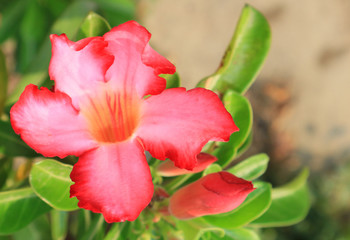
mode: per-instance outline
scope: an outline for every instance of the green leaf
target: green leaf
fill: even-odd
[[[7,90],[8,76],[7,72],[5,55],[3,53],[1,49],[0,50],[0,116],[2,115],[7,95]]]
[[[68,213],[63,211],[59,211],[54,209],[51,212],[51,224],[52,232],[51,230],[52,238],[54,240],[62,240],[66,239],[68,223]]]
[[[269,24],[265,18],[260,12],[248,5],[246,5],[243,10],[241,15],[233,37],[227,49],[220,67],[217,72],[202,81],[199,85],[209,89],[216,90],[223,93],[230,89],[234,90],[239,93],[245,93],[257,76],[267,55],[270,45],[270,40],[271,36]]]
[[[250,157],[239,163],[228,170],[227,171],[233,174],[238,177],[248,180],[253,180],[257,178],[263,174],[266,171],[269,160],[269,158],[266,154],[262,153],[263,154],[258,154]]]
[[[47,75],[51,54],[51,43],[48,35],[40,50],[38,54],[28,67],[29,71],[24,74],[21,80],[14,91],[7,100],[7,104],[10,104],[16,102],[23,91],[28,84],[40,85],[44,82],[48,75]],[[89,11],[96,9],[96,4],[90,1],[83,1],[81,0],[72,2],[70,6],[66,9],[59,19],[57,19],[50,30],[50,33],[60,34],[65,33],[69,39],[73,39],[77,32],[84,18],[85,18]]]
[[[48,13],[52,19],[57,19],[67,7],[71,1],[69,0],[45,0],[45,4],[47,8],[48,12]]]
[[[205,176],[209,174],[218,172],[222,171],[222,170],[221,166],[215,163],[212,164],[205,169],[202,174],[202,176]]]
[[[175,88],[180,87],[180,78],[178,73],[176,72],[173,74],[162,74],[158,76],[162,77],[166,79],[166,87],[167,89],[171,88]]]
[[[33,150],[25,143],[23,142],[19,136],[14,132],[10,123],[9,122],[0,120],[0,148],[1,146],[4,152],[3,154],[9,157],[17,156],[34,157],[39,155]]]
[[[116,26],[129,20],[131,20],[135,18],[136,1],[132,0],[95,0],[101,10],[102,14],[108,21],[112,26]]]
[[[287,226],[295,224],[299,222],[304,219],[307,214],[310,207],[310,200],[308,188],[306,183],[309,173],[307,169],[304,169],[294,180],[287,184],[281,187],[273,189],[272,194],[272,202],[270,207],[262,216],[251,223],[252,226],[257,227],[272,227]]]
[[[243,96],[233,91],[229,91],[224,95],[223,102],[227,110],[231,115],[239,129],[239,131],[233,133],[230,137],[229,142],[222,142],[218,143],[218,148],[214,150],[213,155],[215,155],[218,159],[217,163],[224,167],[228,165],[232,161],[236,154],[238,149],[243,145],[245,141],[248,137],[252,127],[252,109],[250,104],[248,100]]]
[[[73,183],[70,178],[70,174],[72,170],[72,166],[64,164],[54,160],[44,160],[33,165],[29,178],[31,186],[37,195],[44,201],[54,208],[60,210],[69,211],[78,209],[77,202],[79,201],[75,198],[70,198],[69,193],[70,187]]]
[[[217,232],[220,236],[221,237],[223,237],[225,233],[223,229],[209,226],[202,220],[198,218],[197,219],[193,219],[185,221],[179,220],[176,221],[176,224],[177,228],[183,232],[184,240],[198,240],[205,232],[209,231],[213,231]]]
[[[32,189],[28,188],[24,188],[19,190],[13,190],[0,193],[0,234],[9,234],[17,231],[22,228],[26,226],[36,218],[42,214],[49,211],[51,208],[46,204],[42,200],[36,196]]]
[[[22,73],[28,66],[36,55],[41,44],[42,43],[49,28],[48,17],[46,11],[38,1],[31,0],[29,5],[26,10],[20,25],[19,33],[18,54],[18,70]]]
[[[269,183],[261,182],[256,182],[253,186],[257,189],[249,194],[246,200],[237,208],[231,211],[231,212],[213,215],[203,216],[202,218],[209,223],[215,226],[227,229],[232,229],[240,227],[245,225],[249,223],[263,214],[269,207],[271,203],[271,186]]]
[[[227,240],[260,240],[260,238],[259,236],[254,230],[245,228],[236,228],[238,229],[226,230],[225,229],[225,233],[224,237],[221,237],[215,234],[215,233],[208,232],[204,235],[209,235],[204,239],[213,240],[218,240],[222,239]]]
[[[17,30],[18,30],[17,26],[23,16],[26,9],[29,1],[11,1],[11,4],[2,11],[1,17],[0,34],[0,43],[4,42],[7,38],[8,38]]]
[[[83,21],[89,12],[94,10],[98,8],[95,2],[90,0],[76,0],[78,1],[73,1],[65,10],[61,16],[56,20],[52,27],[50,31],[52,33],[58,34],[65,33],[69,39],[73,39],[76,35]]]
[[[36,240],[46,240],[51,239],[50,228],[49,222],[47,217],[44,213],[29,224],[29,225],[16,232],[12,235],[11,236],[11,240],[29,240],[27,239]]]
[[[242,146],[239,147],[236,154],[236,158],[237,158],[243,154],[244,152],[248,150],[252,142],[253,138],[253,132],[252,130],[254,129],[251,129],[251,130],[247,138],[242,145]]]
[[[225,237],[235,240],[260,240],[260,238],[258,234],[254,231],[250,229],[244,228],[236,228],[238,229],[228,230],[230,231],[225,231],[226,234]]]
[[[80,30],[79,28],[78,37],[76,38],[80,39],[90,37],[101,36],[110,30],[111,28],[109,24],[104,18],[97,14],[93,12],[89,12],[88,16],[85,19],[81,25]]]

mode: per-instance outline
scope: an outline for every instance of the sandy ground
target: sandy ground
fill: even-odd
[[[228,43],[231,38],[242,8],[246,2],[259,10],[267,17],[272,29],[272,41],[270,53],[254,87],[261,86],[271,83],[284,86],[290,96],[288,107],[283,110],[283,114],[278,114],[277,130],[288,136],[292,145],[297,158],[301,163],[310,165],[315,169],[319,169],[327,163],[341,162],[350,159],[350,110],[349,106],[350,94],[350,13],[350,0],[310,0],[301,2],[290,0],[280,1],[276,0],[262,1],[214,0],[142,0],[139,6],[140,18],[152,34],[151,44],[175,64],[182,79],[182,85],[191,89],[199,80],[215,71]],[[252,102],[256,112],[258,107]]]

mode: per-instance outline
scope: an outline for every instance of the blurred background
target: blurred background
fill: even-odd
[[[88,11],[92,10],[102,15],[114,26],[130,19],[136,19],[152,33],[151,45],[175,64],[182,80],[182,86],[193,88],[198,81],[214,72],[218,66],[232,35],[244,4],[248,3],[263,13],[270,23],[272,34],[271,50],[257,80],[247,94],[251,101],[254,113],[254,139],[250,151],[243,157],[260,152],[267,152],[271,158],[266,178],[277,187],[289,180],[304,166],[310,167],[311,173],[309,183],[312,196],[313,206],[306,220],[293,227],[263,230],[264,239],[316,239],[325,240],[334,239],[341,240],[350,239],[350,173],[350,94],[350,0],[309,0],[302,3],[291,0],[248,1],[234,0],[97,0],[93,1],[53,0],[0,0],[0,44],[5,56],[10,79],[8,91],[12,92],[20,79],[32,73],[34,69],[47,69],[51,48],[46,46],[49,33],[58,33],[79,24]]]

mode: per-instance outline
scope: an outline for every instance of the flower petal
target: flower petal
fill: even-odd
[[[52,44],[52,56],[49,68],[49,74],[51,79],[55,81],[55,89],[66,93],[72,98],[73,104],[78,110],[79,106],[79,97],[92,92],[98,84],[105,81],[105,73],[112,63],[114,59],[113,55],[108,54],[105,48],[109,44],[101,37],[94,37],[83,39],[77,42],[73,42],[68,39],[65,34],[59,36],[54,34],[50,36]]]
[[[116,144],[107,144],[103,145],[97,149],[83,155],[74,166],[71,174],[71,178],[75,183],[71,188],[71,197],[76,196],[79,201],[78,206],[89,210],[103,214],[107,222],[134,221],[140,213],[149,203],[153,194],[153,186],[151,174],[142,148],[138,142],[134,140],[129,142],[123,142]]]
[[[149,151],[154,157],[164,161],[166,157],[175,162],[175,166],[191,170],[196,164],[196,157],[206,143],[211,140],[228,141],[231,134],[238,130],[232,119],[231,115],[227,112],[217,95],[211,91],[201,88],[197,88],[186,92],[185,88],[174,88],[165,90],[162,94],[147,98],[144,103],[140,126],[136,133],[142,141],[145,149]]]
[[[238,207],[254,189],[251,182],[237,177],[227,172],[219,172],[210,174],[180,189],[170,198],[169,209],[172,215],[180,219],[187,219],[207,215],[223,213],[230,211]]]
[[[184,169],[176,167],[172,161],[168,160],[165,161],[160,164],[157,168],[158,173],[162,176],[170,177],[175,176],[192,173],[195,173],[203,171],[205,169],[211,164],[216,161],[218,161],[216,157],[206,153],[201,153],[197,155],[197,161],[196,165],[191,171]]]
[[[146,29],[134,21],[129,21],[112,29],[112,30],[105,34],[104,37],[108,44],[107,50],[115,57],[115,61],[109,69],[106,75],[107,81],[113,81],[118,89],[126,89],[130,92],[135,89],[140,97],[150,94],[159,94],[166,88],[166,80],[158,76],[159,74],[166,73],[171,74],[175,72],[175,66],[166,59],[151,48],[148,43],[151,35]]]
[[[12,108],[10,113],[12,126],[15,132],[20,135],[25,142],[36,151],[47,157],[52,157],[57,156],[61,158],[71,155],[79,156],[86,151],[96,147],[97,143],[92,139],[87,129],[86,123],[79,113],[73,108],[71,100],[66,94],[58,92],[54,93],[45,88],[38,89],[36,85],[28,85],[25,89],[17,103]]]

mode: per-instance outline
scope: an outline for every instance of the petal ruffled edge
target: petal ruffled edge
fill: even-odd
[[[216,94],[209,90],[201,88],[192,89],[188,91],[184,88],[174,88],[172,89],[166,89],[162,94],[150,97],[145,100],[140,124],[136,134],[141,140],[146,150],[150,152],[152,156],[161,160],[168,158],[173,161],[177,167],[192,170],[196,164],[196,157],[207,142],[212,140],[219,141],[228,141],[231,134],[239,129],[234,123],[232,117],[227,111],[222,103]]]
[[[116,144],[107,144],[102,146],[83,155],[74,166],[70,176],[72,180],[76,183],[71,186],[71,197],[76,197],[79,201],[78,206],[104,215],[105,220],[109,223],[113,222],[134,221],[139,215],[144,208],[148,205],[152,198],[154,190],[150,170],[148,165],[142,147],[135,139],[134,141],[124,142]]]
[[[18,101],[12,108],[10,112],[11,122],[14,131],[32,148],[36,151],[47,157],[52,157],[56,156],[63,158],[69,155],[73,155],[78,156],[89,150],[97,147],[97,144],[92,138],[87,129],[85,121],[73,107],[70,97],[63,93],[59,92],[54,93],[45,88],[39,90],[37,86],[30,84],[25,89]]]
[[[118,88],[131,90],[135,89],[140,97],[144,97],[146,95],[153,95],[161,93],[166,88],[166,82],[164,78],[157,76],[160,74],[173,74],[176,70],[174,65],[150,47],[148,43],[150,39],[151,35],[143,26],[134,21],[129,21],[114,28],[103,36],[108,43],[108,50],[116,59],[113,64],[107,72],[106,76],[109,81],[114,81],[116,85],[120,85]]]
[[[55,90],[63,92],[70,96],[75,107],[75,108],[79,109],[79,101],[81,96],[94,92],[96,87],[100,85],[106,81],[105,74],[114,61],[114,57],[107,52],[106,49],[108,42],[104,41],[103,37],[94,37],[86,38],[76,42],[70,41],[65,34],[57,35],[53,33],[50,37],[52,44],[52,55],[49,67],[49,74],[51,79],[55,81]]]

